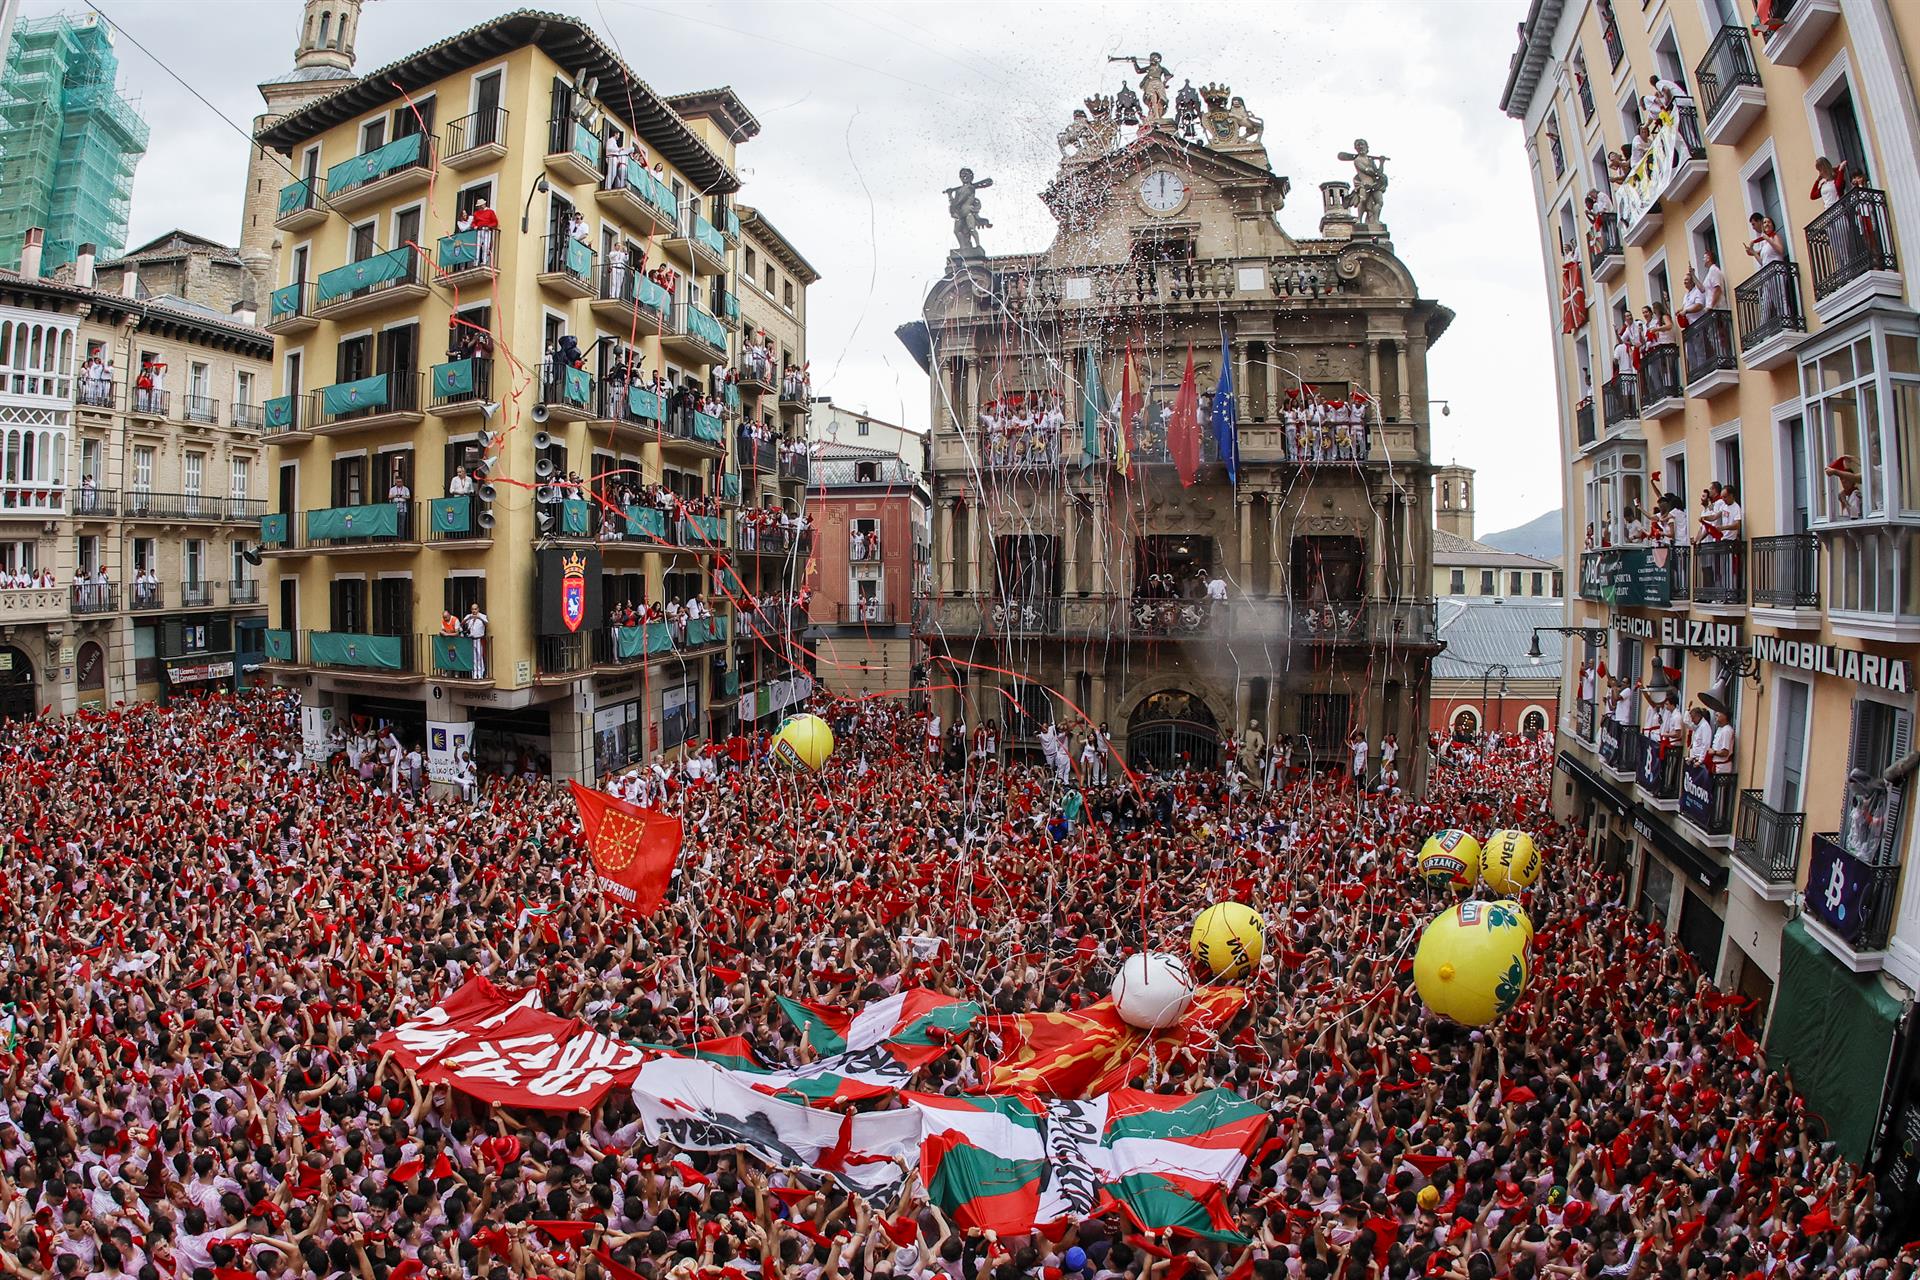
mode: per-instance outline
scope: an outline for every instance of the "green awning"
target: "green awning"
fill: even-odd
[[[397,671],[404,670],[404,636],[315,631],[309,634],[309,649],[313,664]]]
[[[309,540],[334,540],[355,538],[394,537],[398,534],[400,505],[389,502],[358,506],[321,509],[307,512],[307,533]]]
[[[413,249],[404,246],[362,259],[322,273],[316,279],[315,303],[322,305],[362,289],[404,278],[410,273]]]
[[[333,166],[327,171],[326,190],[329,196],[376,179],[418,161],[421,154],[422,135],[416,133],[393,141]]]
[[[474,669],[474,638],[463,635],[436,634],[432,638],[434,667],[436,671],[460,673],[471,673]]]
[[[1863,1161],[1874,1136],[1902,1005],[1884,989],[1876,975],[1854,975],[1811,936],[1803,920],[1795,918],[1782,931],[1780,977],[1766,1048],[1769,1066],[1791,1070],[1794,1087],[1806,1096],[1810,1109],[1823,1120],[1845,1159]]]
[[[350,382],[337,384],[321,389],[321,406],[323,413],[331,417],[341,416],[369,409],[384,408],[389,402],[388,374],[380,374]]]

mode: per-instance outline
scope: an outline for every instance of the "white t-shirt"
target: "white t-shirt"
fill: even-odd
[[[1701,282],[1709,309],[1721,309],[1725,302],[1725,278],[1720,266],[1716,263],[1708,268]]]
[[[1694,725],[1691,735],[1688,756],[1689,762],[1695,764],[1704,764],[1713,741],[1713,732],[1711,724],[1703,718]]]
[[[467,616],[464,621],[466,632],[472,638],[483,638],[487,633],[488,618],[483,612],[475,612]]]
[[[1712,736],[1712,751],[1718,755],[1723,755],[1724,759],[1715,760],[1714,773],[1733,773],[1734,732],[1730,723],[1715,727]]]

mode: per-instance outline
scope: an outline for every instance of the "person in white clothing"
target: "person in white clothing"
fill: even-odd
[[[606,172],[605,181],[607,190],[617,190],[625,187],[627,183],[629,159],[631,155],[631,148],[618,134],[608,136],[604,144],[604,152],[606,160]]]
[[[1713,251],[1707,250],[1702,254],[1706,265],[1700,283],[1706,297],[1706,306],[1709,311],[1723,310],[1726,305],[1726,284],[1724,274]]]
[[[486,679],[486,639],[489,620],[477,603],[471,603],[462,624],[465,634],[473,640],[473,675],[475,679]]]
[[[1717,775],[1731,774],[1734,769],[1734,731],[1727,714],[1723,711],[1715,711],[1713,718],[1713,725],[1708,756],[1710,771]]]
[[[1687,755],[1688,766],[1694,768],[1705,768],[1711,752],[1713,736],[1711,723],[1705,709],[1695,707],[1689,714],[1691,725]]]
[[[1370,746],[1363,728],[1356,725],[1350,734],[1348,742],[1351,756],[1350,775],[1356,790],[1364,785],[1370,753]]]

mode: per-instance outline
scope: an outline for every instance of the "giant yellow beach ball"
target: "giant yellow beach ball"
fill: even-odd
[[[1523,831],[1506,829],[1493,832],[1485,843],[1482,856],[1482,876],[1489,887],[1503,896],[1516,895],[1536,882],[1541,871],[1541,858],[1531,836]]]
[[[1468,1026],[1485,1026],[1512,1010],[1524,993],[1531,973],[1526,943],[1532,928],[1510,903],[1469,900],[1437,915],[1423,930],[1414,958],[1414,981],[1421,998],[1433,1012]]]
[[[1195,919],[1191,937],[1190,952],[1194,968],[1220,979],[1231,979],[1246,976],[1258,966],[1264,951],[1264,920],[1250,907],[1240,902],[1225,902],[1208,907]]]
[[[1415,871],[1417,876],[1431,886],[1436,888],[1469,889],[1478,879],[1481,871],[1482,849],[1478,840],[1467,832],[1456,829],[1447,829],[1430,836],[1416,858]]]
[[[790,768],[816,771],[822,767],[834,748],[834,736],[829,724],[814,714],[801,714],[788,718],[774,735],[771,751],[774,757]]]

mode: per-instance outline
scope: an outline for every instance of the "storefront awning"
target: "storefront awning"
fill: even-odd
[[[1806,1096],[1809,1106],[1826,1124],[1843,1157],[1863,1162],[1871,1144],[1888,1073],[1895,1034],[1903,1004],[1885,991],[1876,975],[1857,975],[1846,969],[1809,934],[1803,921],[1795,918],[1782,931],[1779,983],[1766,1046],[1769,1067],[1792,1069],[1794,1086]]]

